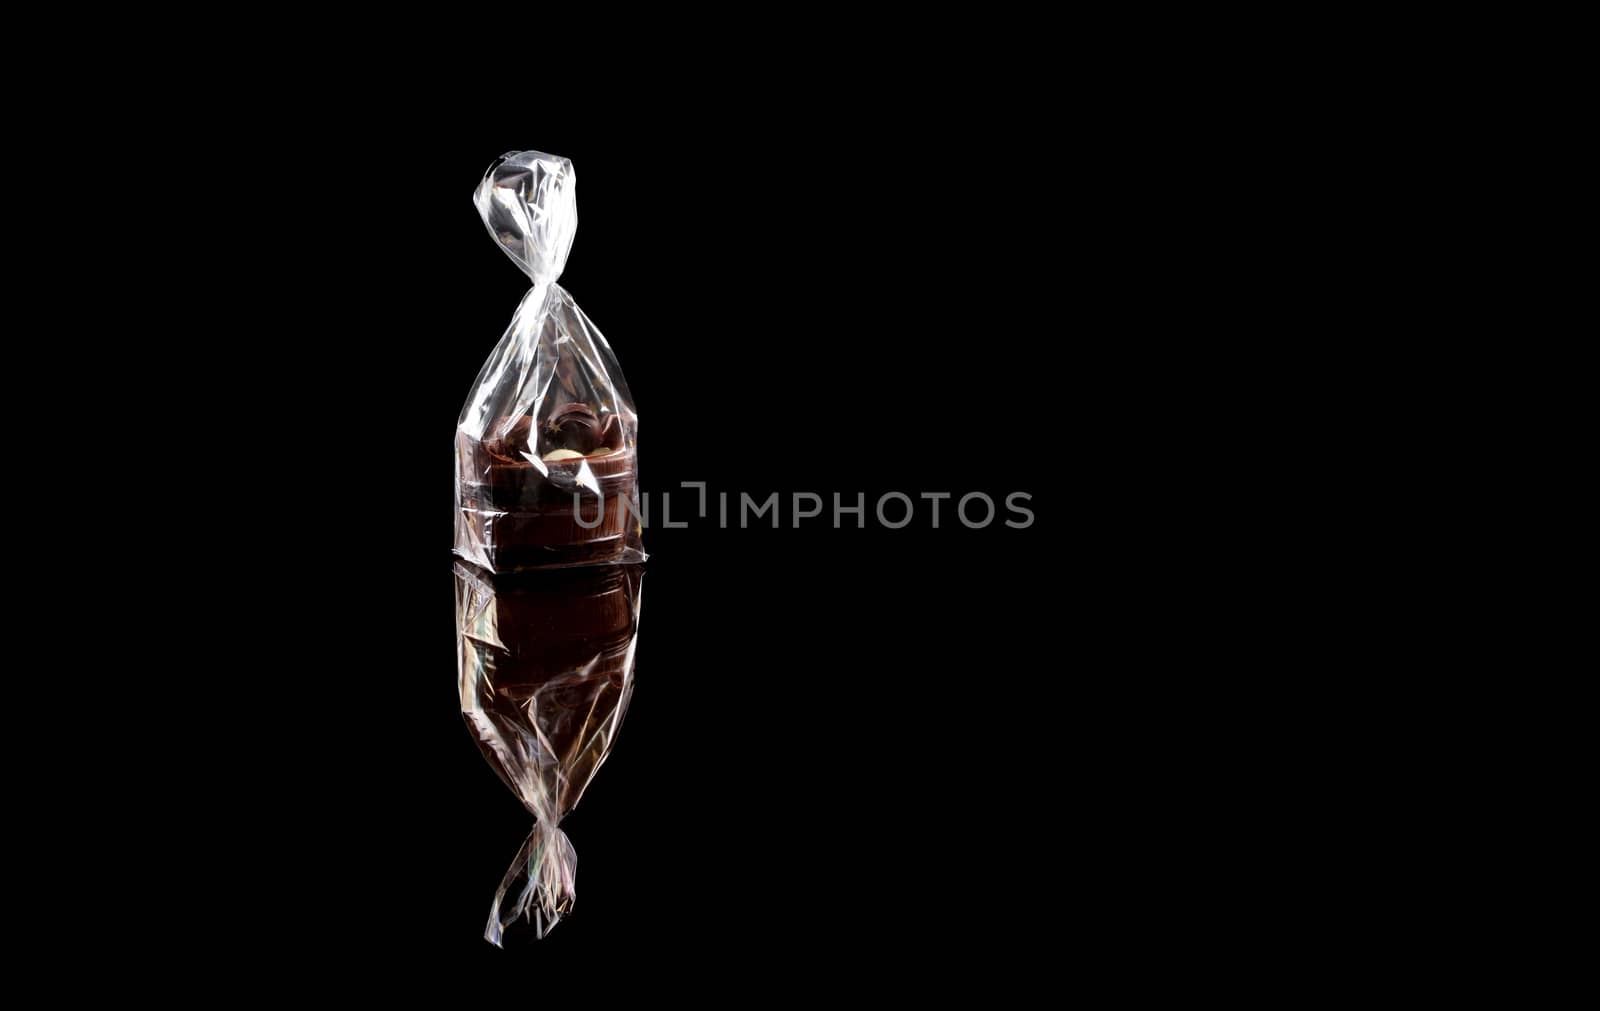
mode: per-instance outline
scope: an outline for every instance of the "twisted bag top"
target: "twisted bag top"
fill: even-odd
[[[509,153],[492,165],[475,191],[474,202],[487,229],[503,250],[536,285],[556,281],[564,267],[577,226],[574,168],[568,159],[533,151]]]

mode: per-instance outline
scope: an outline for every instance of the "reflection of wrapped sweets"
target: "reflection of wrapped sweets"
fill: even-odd
[[[495,576],[458,562],[456,577],[461,712],[491,766],[535,817],[535,826],[498,890],[484,936],[498,945],[512,923],[525,916],[541,938],[570,909],[574,894],[575,853],[557,824],[576,804],[610,750],[631,693],[642,574],[637,566],[591,567]]]

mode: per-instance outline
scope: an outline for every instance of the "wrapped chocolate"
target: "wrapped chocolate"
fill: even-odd
[[[468,727],[489,763],[535,819],[534,827],[497,890],[484,935],[498,946],[513,927],[523,923],[541,938],[570,910],[575,894],[576,854],[558,822],[574,808],[610,751],[632,692],[642,573],[638,566],[609,566],[495,575],[458,562],[455,568],[460,706]]]
[[[619,366],[605,338],[556,280],[564,266],[576,227],[574,168],[567,159],[530,151],[505,154],[491,166],[475,192],[474,202],[491,236],[534,283],[483,368],[457,422],[455,554],[494,573],[531,568],[643,561],[637,491],[636,413]]]

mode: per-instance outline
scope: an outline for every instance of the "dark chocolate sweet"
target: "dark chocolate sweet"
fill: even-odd
[[[505,436],[457,447],[464,467],[458,483],[464,518],[473,524],[487,555],[486,564],[500,572],[535,567],[615,562],[623,559],[631,531],[637,537],[638,515],[634,449],[624,447],[624,424],[616,414],[607,414],[603,422],[585,402],[562,404],[538,427],[527,415],[502,428]],[[531,437],[536,430],[544,436],[536,443]]]
[[[587,456],[601,448],[616,449],[621,448],[622,432],[615,415],[609,415],[603,420],[596,416],[587,403],[573,402],[561,406],[554,411],[544,425],[546,437],[540,445],[554,449],[568,449]]]

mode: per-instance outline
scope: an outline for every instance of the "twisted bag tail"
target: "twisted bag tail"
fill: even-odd
[[[567,836],[559,828],[540,821],[528,836],[497,890],[485,930],[485,940],[502,947],[505,933],[520,919],[525,917],[541,940],[570,911],[575,895],[576,854]]]
[[[558,823],[577,806],[610,752],[633,693],[642,573],[637,566],[601,566],[494,577],[464,562],[455,566],[459,694],[463,720],[484,757],[532,818],[533,828],[497,889],[483,936],[500,946],[516,924],[518,935],[526,932],[523,921],[541,938],[571,911],[574,902],[576,854]]]

